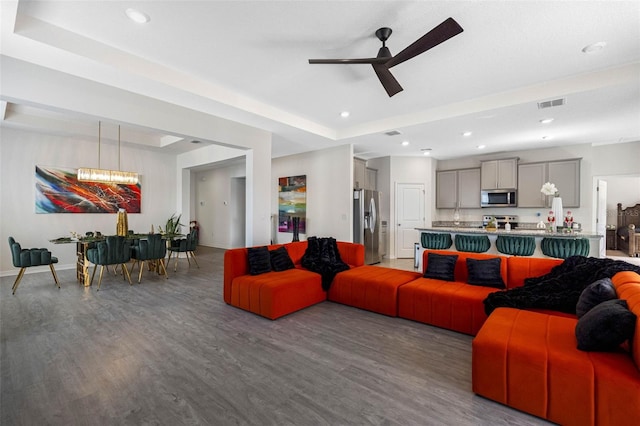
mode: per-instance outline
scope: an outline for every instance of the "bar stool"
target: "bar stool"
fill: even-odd
[[[485,235],[456,235],[454,243],[457,250],[463,252],[469,252],[482,253],[488,251],[491,245],[489,238]]]

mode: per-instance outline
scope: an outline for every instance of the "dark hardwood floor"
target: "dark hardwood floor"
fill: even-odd
[[[326,302],[274,321],[225,305],[222,299],[222,250],[199,247],[196,253],[201,268],[189,267],[183,257],[175,274],[171,265],[168,279],[145,272],[142,283],[130,286],[119,277],[105,275],[100,292],[77,285],[74,270],[58,271],[62,288],[58,291],[49,272],[25,275],[15,297],[10,294],[15,276],[0,278],[0,425],[250,425],[535,425],[548,423],[477,396],[471,392],[471,337],[426,325]]]

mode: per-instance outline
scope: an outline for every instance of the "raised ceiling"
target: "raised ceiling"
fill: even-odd
[[[588,143],[601,144],[640,140],[640,1],[506,1],[484,2],[452,1],[158,1],[2,1],[2,55],[162,100],[179,101],[183,106],[273,132],[273,157],[351,143],[357,156],[367,159],[389,155],[420,155],[428,148],[434,158],[443,159],[486,153]],[[307,58],[372,57],[380,46],[374,30],[387,26],[394,30],[387,44],[393,55],[450,16],[464,28],[463,33],[392,70],[404,91],[389,99],[369,65],[308,65]],[[6,99],[2,125],[48,131],[94,134],[91,124],[101,117],[85,117],[81,111],[57,111],[53,107],[44,115],[27,99]],[[162,129],[137,129],[133,121],[131,131],[146,145],[177,152],[195,148],[188,135],[165,135]],[[151,17],[147,24],[135,24],[124,12],[132,6]],[[565,98],[564,106],[540,110],[537,102]],[[584,46],[605,41],[605,48],[595,53],[582,53]],[[539,120],[551,117],[555,121],[544,126]],[[349,118],[340,117],[340,111],[350,111]],[[386,136],[390,130],[400,131],[400,135]]]

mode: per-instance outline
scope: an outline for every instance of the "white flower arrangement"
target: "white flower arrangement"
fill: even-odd
[[[559,191],[556,187],[555,184],[549,182],[545,182],[547,183],[544,183],[540,191],[545,195],[550,196],[548,195],[555,196],[559,196]]]

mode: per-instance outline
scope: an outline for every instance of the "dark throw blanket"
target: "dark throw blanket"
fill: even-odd
[[[307,240],[308,246],[301,260],[302,266],[309,270],[320,274],[322,278],[322,287],[324,291],[328,291],[336,274],[342,271],[348,270],[349,266],[341,260],[340,255],[335,238],[325,238],[309,237]]]
[[[602,278],[610,278],[618,272],[623,271],[633,271],[640,274],[640,267],[623,261],[580,256],[573,256],[568,258],[562,263],[554,267],[548,274],[538,277],[524,279],[524,286],[492,293],[484,300],[485,311],[488,316],[496,307],[532,308],[549,309],[572,314],[576,314],[576,305],[582,290],[593,282]]]

